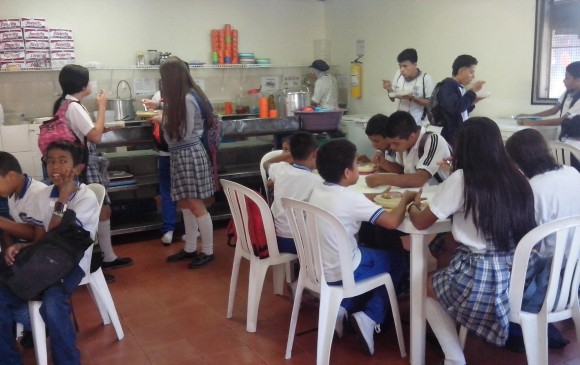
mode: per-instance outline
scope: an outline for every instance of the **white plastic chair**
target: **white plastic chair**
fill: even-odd
[[[264,168],[263,166],[264,162],[269,160],[282,154],[284,152],[281,150],[275,150],[273,151],[267,152],[262,158],[260,162],[260,171],[263,184],[264,188],[264,196],[266,197],[266,201],[270,206],[272,203],[272,201],[270,201],[270,197],[268,193],[267,179],[267,172]]]
[[[560,141],[548,141],[548,145],[550,150],[551,155],[555,158],[557,162],[568,166],[572,166],[571,161],[571,156],[573,156],[580,161],[580,149],[574,147],[570,145]]]
[[[320,294],[317,348],[317,365],[329,364],[331,345],[340,303],[343,299],[358,296],[382,285],[386,286],[392,310],[401,356],[406,358],[406,352],[395,289],[390,274],[384,273],[355,283],[352,265],[352,254],[348,246],[346,229],[338,219],[330,213],[309,203],[287,198],[282,198],[282,204],[286,210],[290,225],[297,249],[300,265],[300,271],[293,306],[285,358],[290,360],[303,290],[305,287]],[[323,258],[320,251],[321,244],[318,233],[318,225],[322,222],[332,228],[339,240],[338,245],[343,285],[328,285],[323,273]]]
[[[88,289],[96,303],[104,323],[106,325],[112,322],[119,340],[124,339],[124,334],[116,309],[101,268],[92,273],[86,273],[79,286],[88,284]],[[48,364],[47,355],[45,324],[40,314],[41,301],[29,301],[29,311],[36,357],[38,365],[44,365]],[[97,197],[99,205],[98,209],[100,212],[105,195],[105,188],[101,184],[88,184],[88,188],[92,190]],[[92,252],[93,246],[86,250]]]
[[[273,265],[274,293],[282,295],[283,291],[285,271],[283,265],[297,258],[296,254],[279,253],[277,244],[273,218],[267,203],[258,193],[240,184],[222,179],[221,183],[225,194],[227,198],[237,233],[237,240],[231,278],[228,303],[227,318],[232,317],[236,289],[241,259],[244,258],[250,261],[247,314],[247,323],[246,328],[248,332],[256,332],[259,303],[265,277],[268,268]],[[254,255],[248,228],[248,212],[246,204],[246,199],[253,201],[259,208],[263,222],[270,257],[261,259]]]
[[[576,339],[580,342],[580,311],[578,293],[580,278],[580,215],[551,221],[533,229],[520,240],[515,251],[509,289],[510,321],[521,325],[526,352],[527,361],[529,365],[548,365],[548,344],[547,333],[548,323],[558,322],[572,317],[576,331]],[[556,236],[555,252],[553,257],[546,297],[539,313],[532,313],[526,312],[521,309],[527,269],[531,251],[541,240],[553,234]],[[464,345],[467,331],[465,327],[460,328],[460,339]]]

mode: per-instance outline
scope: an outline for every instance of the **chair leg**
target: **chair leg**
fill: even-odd
[[[304,289],[304,281],[299,277],[298,279],[293,305],[291,318],[288,337],[286,350],[285,359],[290,359],[296,330],[297,321],[301,305],[303,291]]]
[[[577,302],[576,305],[572,307],[571,313],[572,311],[572,318],[575,326],[576,334],[576,339],[577,343],[580,343],[580,307]]]
[[[269,266],[265,264],[261,264],[258,260],[251,260],[250,263],[249,284],[248,289],[247,318],[247,324],[246,328],[247,332],[256,332],[258,312],[263,285],[267,270]]]
[[[388,274],[386,288],[387,290],[393,316],[396,332],[399,346],[401,355],[403,358],[407,356],[403,333],[402,332],[402,326],[401,322],[400,315],[396,293],[393,282],[392,283],[392,278]]]
[[[319,312],[317,345],[317,365],[327,365],[329,364],[332,341],[337,317],[340,304],[343,298],[334,292],[330,291],[323,286],[321,290]]]
[[[107,314],[115,329],[118,339],[120,340],[124,338],[124,333],[111,295],[102,270],[99,268],[98,270],[90,275],[89,285],[98,303],[99,301],[105,309]]]
[[[277,264],[279,265],[274,265],[272,266],[273,274],[274,294],[277,295],[283,295],[284,293],[284,285],[286,273],[286,264]]]
[[[527,315],[522,313],[520,316],[520,324],[522,328],[523,336],[528,364],[529,365],[548,365],[548,351],[547,328],[547,320],[539,315]]]
[[[16,338],[18,338],[22,333],[24,329],[23,324],[19,323],[16,323]]]
[[[32,330],[35,351],[37,363],[39,365],[48,365],[47,355],[46,332],[45,324],[40,314],[40,309],[42,302],[38,301],[30,301],[28,304],[29,308],[29,312]]]
[[[237,284],[238,277],[242,256],[238,254],[236,248],[236,252],[234,257],[231,277],[230,284],[228,301],[228,305],[226,318],[231,318],[233,314],[233,309]]]

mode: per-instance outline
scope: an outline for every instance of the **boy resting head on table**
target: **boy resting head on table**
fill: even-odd
[[[378,172],[403,173],[403,168],[395,162],[395,152],[390,149],[389,142],[386,135],[386,131],[388,120],[388,116],[381,114],[377,114],[369,119],[365,128],[365,132],[371,143],[373,148],[377,150],[375,155],[372,158],[372,162],[366,155],[357,155],[357,161],[360,163],[374,163]]]

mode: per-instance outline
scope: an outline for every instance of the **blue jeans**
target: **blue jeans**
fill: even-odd
[[[288,238],[277,236],[276,236],[278,248],[280,253],[286,253],[297,254],[297,251],[294,240],[293,238]]]
[[[170,162],[170,156],[158,156],[159,190],[161,197],[161,210],[162,218],[161,235],[174,230],[176,215],[176,203],[171,200],[171,185]]]
[[[379,274],[386,273],[390,274],[395,287],[397,288],[405,272],[406,265],[404,255],[389,251],[375,249],[359,246],[361,254],[361,262],[354,272],[354,276],[355,282],[366,279]],[[381,324],[385,321],[386,315],[390,308],[390,304],[387,291],[385,286],[380,286],[365,294],[355,297],[343,299],[341,306],[345,308],[349,313],[356,312],[361,310],[376,323]],[[328,283],[331,285],[339,285],[343,282]]]
[[[40,313],[45,323],[50,339],[51,350],[54,363],[60,365],[75,365],[80,364],[80,353],[76,346],[76,333],[71,318],[71,310],[69,300],[72,291],[77,287],[84,275],[83,270],[78,266],[60,282],[44,291]],[[20,353],[15,350],[13,330],[15,318],[14,311],[28,302],[18,297],[5,285],[0,282],[0,363],[4,365],[22,365]]]

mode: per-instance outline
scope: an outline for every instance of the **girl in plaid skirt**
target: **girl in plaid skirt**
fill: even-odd
[[[465,364],[465,359],[457,333],[456,322],[487,341],[498,346],[503,346],[508,336],[509,316],[508,290],[513,254],[517,242],[530,230],[536,226],[534,214],[534,200],[531,188],[526,178],[509,159],[504,148],[499,129],[492,120],[482,117],[475,117],[468,120],[461,125],[457,132],[452,163],[452,173],[424,210],[420,210],[419,200],[408,208],[411,221],[419,229],[426,229],[440,219],[452,216],[452,233],[459,246],[455,251],[448,267],[439,270],[429,276],[427,289],[426,316],[445,353],[444,363],[448,365]],[[415,197],[420,200],[420,193]]]
[[[213,247],[213,227],[210,215],[206,209],[203,199],[210,197],[214,192],[214,183],[212,175],[212,166],[208,155],[200,140],[204,131],[203,109],[205,115],[212,115],[213,109],[206,95],[193,80],[188,67],[183,61],[176,57],[170,57],[160,65],[161,82],[164,95],[163,114],[162,122],[166,141],[169,147],[171,166],[171,199],[176,201],[182,212],[186,234],[186,242],[183,249],[167,258],[168,263],[183,260],[191,260],[189,268],[198,268],[214,260]],[[202,244],[202,251],[197,253],[197,231],[199,227]]]

